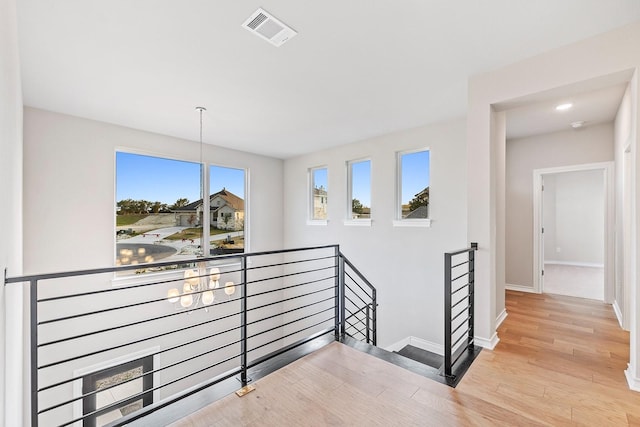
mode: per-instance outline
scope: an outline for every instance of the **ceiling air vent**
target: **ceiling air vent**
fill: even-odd
[[[279,47],[297,34],[297,32],[261,8],[260,8],[250,16],[242,25],[246,29],[274,45]]]

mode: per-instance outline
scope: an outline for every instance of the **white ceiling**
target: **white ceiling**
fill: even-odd
[[[206,106],[204,140],[208,143],[284,158],[402,129],[465,115],[467,77],[639,20],[640,0],[397,0],[327,0],[319,2],[286,0],[244,1],[200,0],[110,0],[18,0],[19,33],[24,99],[26,105],[193,140],[198,140],[198,117],[195,106]],[[299,32],[297,36],[278,49],[242,28],[241,23],[260,6]]]
[[[569,95],[559,95],[551,97],[547,100],[528,104],[515,108],[506,111],[506,139],[513,139],[554,132],[572,130],[571,123],[580,121],[584,122],[583,127],[577,130],[599,124],[612,122],[615,118],[627,85],[625,82],[617,85],[593,91]],[[573,105],[569,110],[557,111],[554,107],[568,102]]]

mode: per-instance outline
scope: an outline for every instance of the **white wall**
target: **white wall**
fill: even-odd
[[[21,275],[22,263],[22,98],[17,36],[15,0],[0,0],[0,198],[2,205],[0,212],[0,274],[11,276]],[[23,375],[22,303],[24,294],[19,284],[6,287],[0,284],[0,425],[14,426],[22,425],[22,397],[24,380]]]
[[[545,189],[543,194],[544,257],[544,263],[565,263],[604,266],[604,220],[605,216],[604,183],[603,170],[588,170],[544,175],[544,181]]]
[[[507,284],[523,287],[533,288],[533,170],[553,167],[593,163],[613,160],[613,124],[605,124],[584,128],[578,131],[571,130],[506,141],[506,219],[505,223],[506,237],[505,276]]]
[[[496,229],[505,227],[504,223],[498,221],[496,213],[496,193],[504,183],[496,180],[505,164],[496,163],[491,154],[505,141],[495,137],[493,117],[497,109],[504,108],[504,104],[547,91],[623,72],[633,74],[631,94],[631,139],[633,182],[634,187],[632,191],[634,212],[638,212],[640,208],[636,170],[639,161],[637,124],[639,120],[637,70],[640,65],[640,51],[637,47],[637,41],[640,37],[640,22],[548,52],[494,71],[472,77],[469,82],[467,169],[468,185],[468,240],[480,242],[476,268],[477,290],[476,332],[478,336],[490,338],[495,344],[498,340],[495,330],[496,267],[500,262],[496,258]],[[640,315],[631,320],[631,363],[626,375],[632,386],[640,389],[640,352],[636,351],[640,340]],[[640,304],[640,292],[636,292],[636,278],[640,273],[640,263],[635,263],[640,229],[640,217],[634,214],[631,250],[635,265],[632,269],[632,314]]]
[[[631,134],[632,109],[631,100],[631,87],[628,85],[615,118],[614,134],[615,182],[616,240],[615,253],[615,286],[614,303],[620,321],[624,328],[629,329],[630,277],[627,272],[630,261],[630,238],[631,232],[629,220],[630,202],[629,198],[630,172],[629,168],[631,154],[625,151],[630,142]],[[627,198],[625,201],[625,193]]]
[[[343,252],[365,275],[379,291],[378,337],[380,346],[384,347],[410,336],[415,336],[437,344],[443,343],[443,252],[468,246],[466,239],[465,140],[465,121],[453,121],[383,136],[291,159],[285,160],[285,247],[291,247],[335,243],[339,243]],[[394,227],[396,179],[396,152],[427,147],[431,149],[430,215],[432,219],[432,228]],[[348,226],[343,223],[348,214],[346,161],[362,158],[371,158],[372,182],[372,226]],[[327,164],[329,177],[328,226],[307,225],[308,186],[307,181],[308,168]]]
[[[26,273],[44,273],[102,267],[114,265],[115,239],[115,149],[126,149],[145,154],[195,161],[200,160],[200,143],[194,142],[31,108],[24,108],[24,269]],[[248,169],[249,191],[247,199],[248,213],[248,240],[251,251],[281,249],[283,239],[283,160],[205,145],[203,153],[204,161],[226,166]],[[114,335],[101,334],[41,349],[39,354],[43,363],[79,354],[79,346],[89,352],[136,338],[175,329],[175,323],[172,318],[129,328]],[[141,289],[123,295],[107,294],[79,304],[54,303],[44,304],[38,311],[42,319],[56,318],[98,307],[103,308],[132,301],[145,301],[166,296],[166,289],[159,291]],[[45,385],[70,376],[74,371],[156,345],[166,348],[175,343],[175,334],[160,339],[77,360],[40,373],[40,378]],[[49,281],[39,290],[40,298],[67,291],[112,289],[111,274]],[[174,309],[165,303],[148,305],[144,309],[120,310],[115,316],[99,320],[105,324],[118,324],[166,314]],[[81,318],[46,327],[46,334],[41,330],[41,340],[50,341],[56,337],[95,327],[95,322]],[[69,384],[39,395],[44,408],[62,397],[72,397],[72,388]],[[47,423],[59,423],[70,416],[72,407],[66,406],[43,416]],[[164,367],[182,357],[174,352],[162,354],[159,363]],[[181,365],[171,371],[160,373],[162,377],[188,373],[192,367]],[[212,308],[219,317],[238,306],[234,303]],[[180,341],[200,336],[205,332],[196,328],[180,335]],[[230,329],[237,316],[214,325],[222,330]],[[184,383],[161,389],[161,397],[177,391]],[[196,323],[207,316],[201,311],[190,316],[191,322]],[[225,280],[241,281],[238,272],[225,276]],[[206,378],[208,371],[193,379],[191,385]],[[230,339],[232,333],[215,338],[223,343]],[[203,342],[188,350],[195,352],[202,351]],[[230,346],[223,358],[236,354]],[[145,280],[145,276],[135,276],[127,281]],[[230,369],[231,362],[218,368]],[[277,339],[279,330],[269,336]],[[270,282],[262,286],[276,286]],[[268,325],[281,321],[276,319]]]
[[[108,266],[114,264],[115,242],[114,214],[115,198],[115,148],[134,150],[137,152],[198,162],[200,154],[199,143],[31,108],[26,108],[24,119],[24,221],[25,273],[60,271]],[[242,152],[205,144],[203,155],[205,161],[225,166],[249,169],[249,210],[248,214],[250,251],[256,251],[282,248],[282,160]]]

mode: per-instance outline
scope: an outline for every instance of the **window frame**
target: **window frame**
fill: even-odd
[[[329,181],[329,168],[326,164],[320,166],[312,167],[308,169],[308,180],[307,191],[308,195],[307,208],[307,225],[327,226],[329,219],[328,203]],[[316,219],[314,216],[315,213],[314,198],[315,171],[326,170],[327,178],[327,184],[326,188],[327,194],[326,198],[327,212],[327,217],[324,219]]]
[[[206,232],[208,237],[204,238],[206,224],[210,223],[210,179],[211,166],[240,170],[244,171],[244,225],[243,229],[244,243],[244,253],[250,252],[250,226],[249,222],[250,218],[249,212],[250,202],[250,168],[225,165],[198,159],[194,160],[187,156],[181,157],[170,154],[136,149],[131,147],[115,146],[113,153],[114,186],[113,191],[114,206],[113,219],[113,231],[117,229],[116,220],[117,210],[117,152],[174,161],[190,163],[200,166],[200,196],[203,202],[202,235],[203,244],[201,249],[204,256],[216,256],[210,254],[211,246],[210,242],[211,236],[207,228]],[[173,277],[184,270],[180,268],[176,270],[156,271],[146,272],[142,274],[136,274],[136,270],[130,270],[125,274],[119,275],[115,271],[111,281],[113,286],[121,286],[146,281],[148,277],[159,276]],[[113,236],[113,244],[114,264],[117,257],[117,245],[118,241],[114,231]],[[153,263],[139,263],[140,270],[144,270]]]
[[[372,185],[371,181],[373,176],[373,163],[370,157],[364,157],[366,158],[361,158],[350,160],[346,162],[347,189],[346,212],[346,217],[344,220],[344,225],[349,226],[372,226],[372,221],[371,210],[369,218],[352,218],[353,200],[353,165],[359,163],[369,162],[369,178],[370,182],[369,189],[369,197],[372,198]],[[370,200],[370,206],[373,204]]]
[[[431,188],[431,175],[432,153],[430,147],[420,147],[420,148],[398,151],[396,153],[396,187],[395,210],[395,217],[393,221],[393,227],[431,227],[431,218],[411,218],[407,219],[402,217],[402,156],[412,154],[423,152],[429,152],[429,178],[428,187]],[[429,208],[429,210],[429,216],[431,213]]]

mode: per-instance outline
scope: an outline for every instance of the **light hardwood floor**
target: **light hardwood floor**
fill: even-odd
[[[174,426],[233,426],[256,425],[291,426],[353,425],[419,426],[568,425],[613,426],[640,425],[640,394],[628,390],[624,376],[629,350],[628,333],[620,330],[610,306],[595,301],[550,295],[539,295],[508,292],[506,302],[509,315],[499,329],[500,342],[494,351],[483,351],[455,390],[338,343],[333,343],[256,382],[256,390],[242,398],[231,395],[174,424]]]

